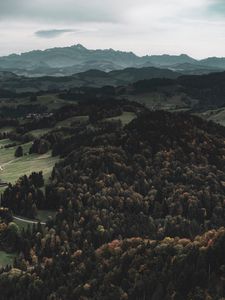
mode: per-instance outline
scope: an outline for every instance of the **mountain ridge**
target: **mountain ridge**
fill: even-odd
[[[139,56],[132,52],[121,51],[112,49],[88,49],[80,44],[69,46],[70,47],[57,47],[44,50],[35,50],[18,54],[12,54],[0,57],[0,71],[10,71],[18,75],[33,76],[38,77],[47,75],[54,76],[65,76],[86,71],[90,69],[96,69],[107,72],[133,67],[137,68],[148,67],[165,68],[180,72],[179,65],[183,65],[188,64],[192,66],[190,71],[190,66],[181,70],[184,74],[188,73],[199,74],[225,70],[225,58],[210,57],[202,60],[198,60],[191,57],[186,54],[174,55],[165,54],[161,55],[151,55]]]

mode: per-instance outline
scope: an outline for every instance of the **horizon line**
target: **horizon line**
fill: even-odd
[[[66,46],[57,46],[49,48],[37,49],[28,50],[24,52],[12,52],[4,55],[0,55],[0,59],[1,58],[7,57],[13,55],[17,55],[19,56],[28,53],[36,51],[40,51],[42,52],[54,49],[58,49],[69,48],[77,46],[79,46],[79,45],[86,49],[90,51],[95,51],[99,50],[104,51],[108,51],[112,50],[116,52],[131,53],[138,57],[142,57],[149,56],[149,57],[156,56],[176,56],[178,57],[184,55],[182,56],[187,56],[197,61],[206,60],[204,59],[213,58],[225,58],[225,56],[210,56],[202,58],[196,58],[186,53],[175,54],[169,53],[150,54],[140,55],[134,52],[135,51],[130,51],[118,49],[111,48],[88,48],[82,44],[80,43],[76,43],[78,44],[73,44]]]

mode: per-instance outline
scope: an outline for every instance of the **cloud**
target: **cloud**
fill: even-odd
[[[1,46],[0,53],[20,52],[35,49],[43,49],[58,46],[67,46],[78,42],[89,48],[113,48],[135,52],[139,54],[180,53],[186,52],[191,55],[201,57],[212,55],[224,55],[225,45],[224,35],[225,21],[225,0],[121,0],[31,0],[1,0],[0,5],[0,34],[4,42]],[[68,33],[72,31],[76,28],[76,40],[73,35]]]
[[[37,37],[50,39],[52,38],[56,38],[66,33],[72,33],[77,31],[78,30],[68,29],[51,29],[49,30],[40,30],[35,32],[35,34]]]
[[[135,12],[144,12],[144,18],[148,18],[149,23],[157,19],[161,20],[163,16],[174,17],[181,13],[181,15],[190,14],[190,16],[201,13],[206,8],[214,6],[215,8],[220,7],[224,0],[158,0],[121,0],[85,0],[31,0],[8,0],[6,1],[0,1],[0,20],[22,20],[43,21],[49,24],[53,22],[57,24],[67,23],[68,24],[81,22],[86,23],[115,23],[113,24],[123,23],[129,21],[130,16],[135,15]]]
[[[26,20],[24,19],[33,20],[44,20],[47,22],[66,22],[115,22],[119,21],[120,17],[123,13],[125,7],[123,3],[118,0],[114,0],[114,2],[110,0],[94,0],[90,1],[76,0],[46,0],[9,0],[5,1],[0,1],[0,19],[17,19]],[[124,2],[128,3],[128,1],[124,0]],[[135,1],[131,0],[131,2],[135,3]]]
[[[224,0],[212,0],[211,5],[209,7],[209,13],[214,14],[212,15],[223,16],[225,15],[225,4]]]

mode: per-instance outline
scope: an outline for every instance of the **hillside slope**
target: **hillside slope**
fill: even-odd
[[[184,113],[171,113],[160,111],[148,111],[144,107],[127,102],[110,102],[90,100],[75,107],[64,107],[63,113],[77,113],[89,116],[89,122],[70,130],[67,136],[59,132],[50,132],[42,136],[41,143],[47,141],[54,154],[60,154],[63,159],[55,166],[42,203],[55,206],[58,210],[55,219],[48,219],[45,230],[38,228],[25,231],[19,240],[20,250],[24,255],[17,259],[15,266],[27,271],[21,274],[19,270],[2,273],[0,283],[4,299],[24,293],[24,285],[30,285],[23,296],[26,300],[32,296],[41,299],[122,299],[219,299],[224,296],[224,248],[225,242],[224,225],[225,203],[224,199],[225,185],[225,128]],[[25,179],[8,188],[2,198],[2,203],[13,209],[24,209],[24,199],[36,201],[37,191],[32,196],[20,197],[34,190],[33,183]],[[120,115],[126,111],[131,111],[138,116],[126,126],[110,117]],[[12,280],[18,284],[11,285]]]

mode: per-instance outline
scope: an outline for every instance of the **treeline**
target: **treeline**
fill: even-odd
[[[181,93],[185,94],[191,98],[199,100],[198,104],[194,105],[193,111],[201,111],[223,107],[225,104],[225,88],[224,84],[225,76],[225,72],[218,73],[213,73],[206,75],[202,75],[182,76],[176,79],[155,79],[145,80],[139,81],[135,83],[130,87],[126,87],[122,90],[122,94],[125,94],[130,91],[134,94],[137,94],[145,92],[159,92],[167,96],[172,96]]]
[[[3,106],[2,105],[0,110],[1,114],[7,117],[12,117],[14,118],[23,117],[31,112],[36,113],[43,113],[47,111],[47,107],[39,104],[19,104],[15,107]]]
[[[44,183],[42,172],[36,173],[34,172],[28,177],[25,175],[19,179],[15,185],[9,184],[9,185],[1,196],[1,204],[3,207],[7,207],[11,209],[13,213],[18,215],[23,216],[34,219],[37,215],[37,208],[45,208],[46,204],[45,197],[41,187],[43,187]]]
[[[42,154],[46,152],[51,148],[53,156],[59,155],[64,156],[68,155],[75,147],[79,147],[82,145],[89,145],[90,141],[103,132],[107,131],[110,132],[115,131],[117,126],[122,126],[116,122],[106,122],[105,119],[122,115],[123,111],[130,112],[134,112],[136,115],[145,110],[143,106],[126,100],[120,100],[110,99],[107,101],[100,99],[94,101],[81,103],[76,106],[66,106],[62,108],[54,113],[54,122],[66,119],[72,117],[86,116],[88,117],[86,122],[75,122],[72,127],[63,126],[62,128],[55,129],[39,138],[35,140],[30,150],[30,153],[37,153]],[[27,131],[27,126],[25,127]]]

